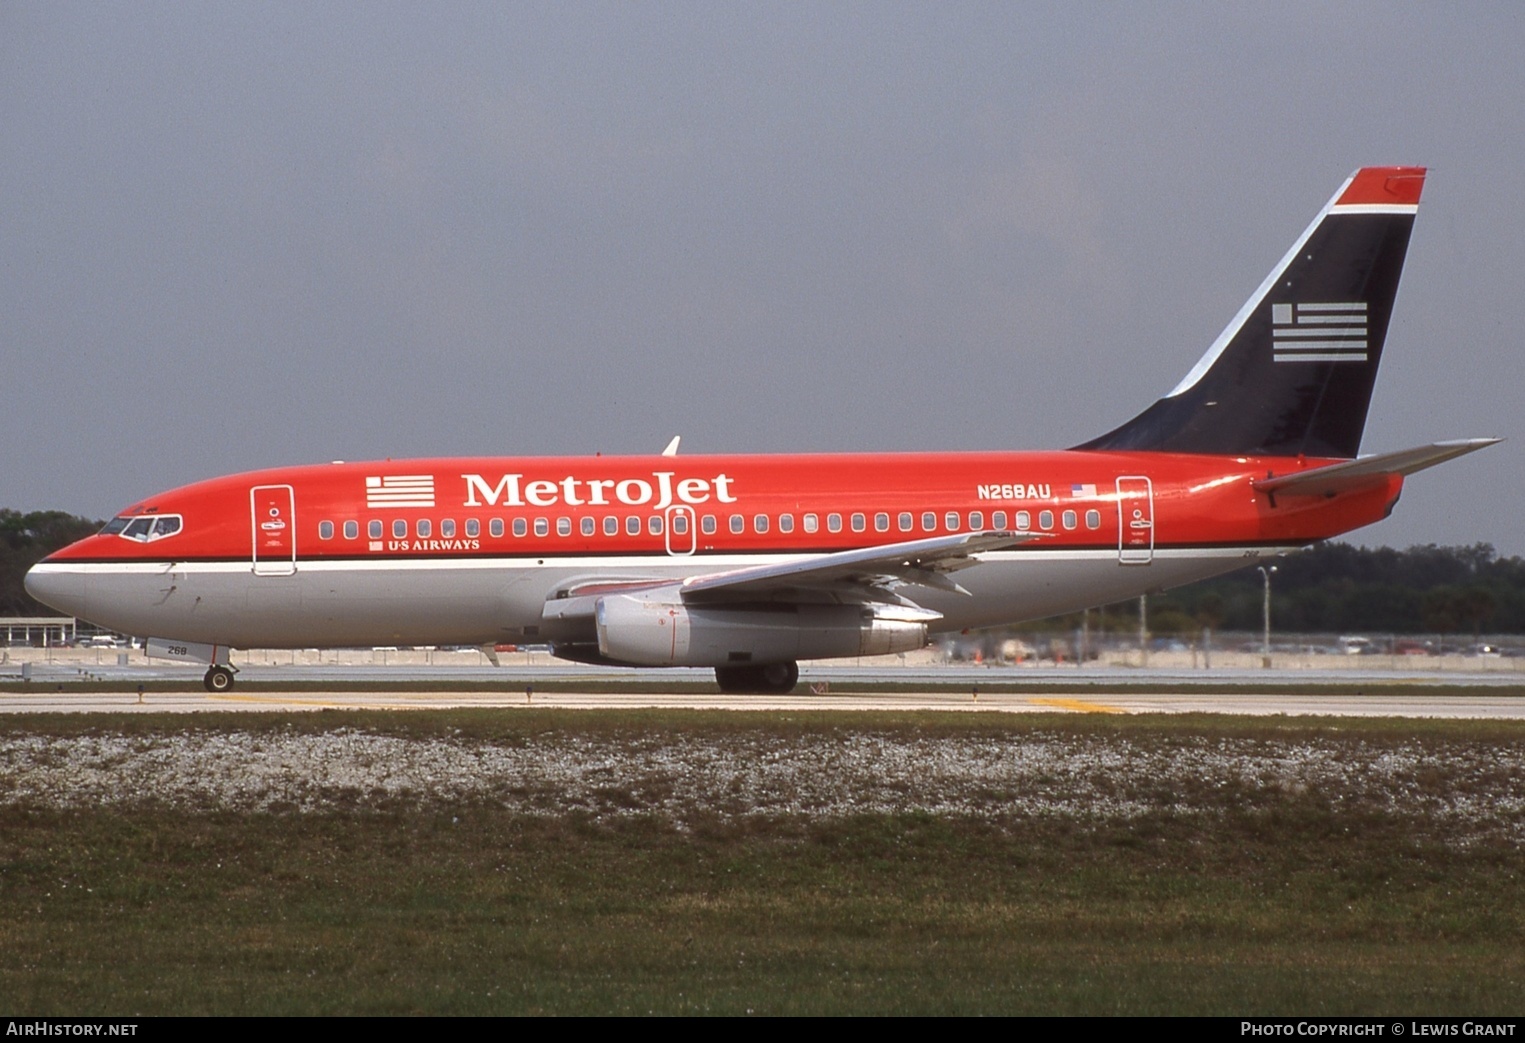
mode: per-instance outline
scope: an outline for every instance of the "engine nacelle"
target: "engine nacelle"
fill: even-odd
[[[744,607],[692,605],[663,596],[607,595],[596,602],[596,621],[599,653],[610,659],[635,665],[708,667],[795,661],[805,659],[890,654],[918,649],[926,644],[928,622],[941,617],[936,612],[899,606],[761,603]]]

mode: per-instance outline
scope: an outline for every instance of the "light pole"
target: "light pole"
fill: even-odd
[[[1273,565],[1268,567],[1261,566],[1257,569],[1262,575],[1264,584],[1263,605],[1263,630],[1262,667],[1268,670],[1271,666],[1270,626],[1271,592],[1270,576],[1277,571],[1277,567]]]

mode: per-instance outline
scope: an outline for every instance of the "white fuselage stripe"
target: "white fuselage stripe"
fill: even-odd
[[[677,565],[702,565],[705,573],[785,561],[808,561],[824,555],[777,553],[709,555],[698,558],[661,555],[524,557],[510,556],[477,558],[297,560],[297,571],[314,573],[488,570],[583,570],[616,571],[650,569],[669,571]],[[170,562],[42,562],[33,567],[38,574],[87,574],[92,575],[233,574],[250,572],[253,564],[246,559],[218,561]],[[1117,548],[1035,548],[977,554],[979,561],[1012,562],[1034,558],[1049,561],[1117,560]],[[1154,557],[1164,559],[1245,558],[1278,554],[1305,546],[1305,542],[1263,547],[1156,547]]]

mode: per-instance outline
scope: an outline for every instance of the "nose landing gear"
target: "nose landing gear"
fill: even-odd
[[[213,665],[207,671],[203,680],[205,688],[210,692],[216,694],[223,693],[231,690],[234,684],[234,672],[229,666]]]

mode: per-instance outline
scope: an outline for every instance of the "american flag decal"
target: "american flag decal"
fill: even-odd
[[[402,507],[423,508],[435,506],[434,479],[432,475],[392,475],[388,476],[366,476],[367,508],[387,508]]]
[[[1278,362],[1367,362],[1367,304],[1363,302],[1331,302],[1327,303],[1278,303],[1272,305],[1273,361]]]

